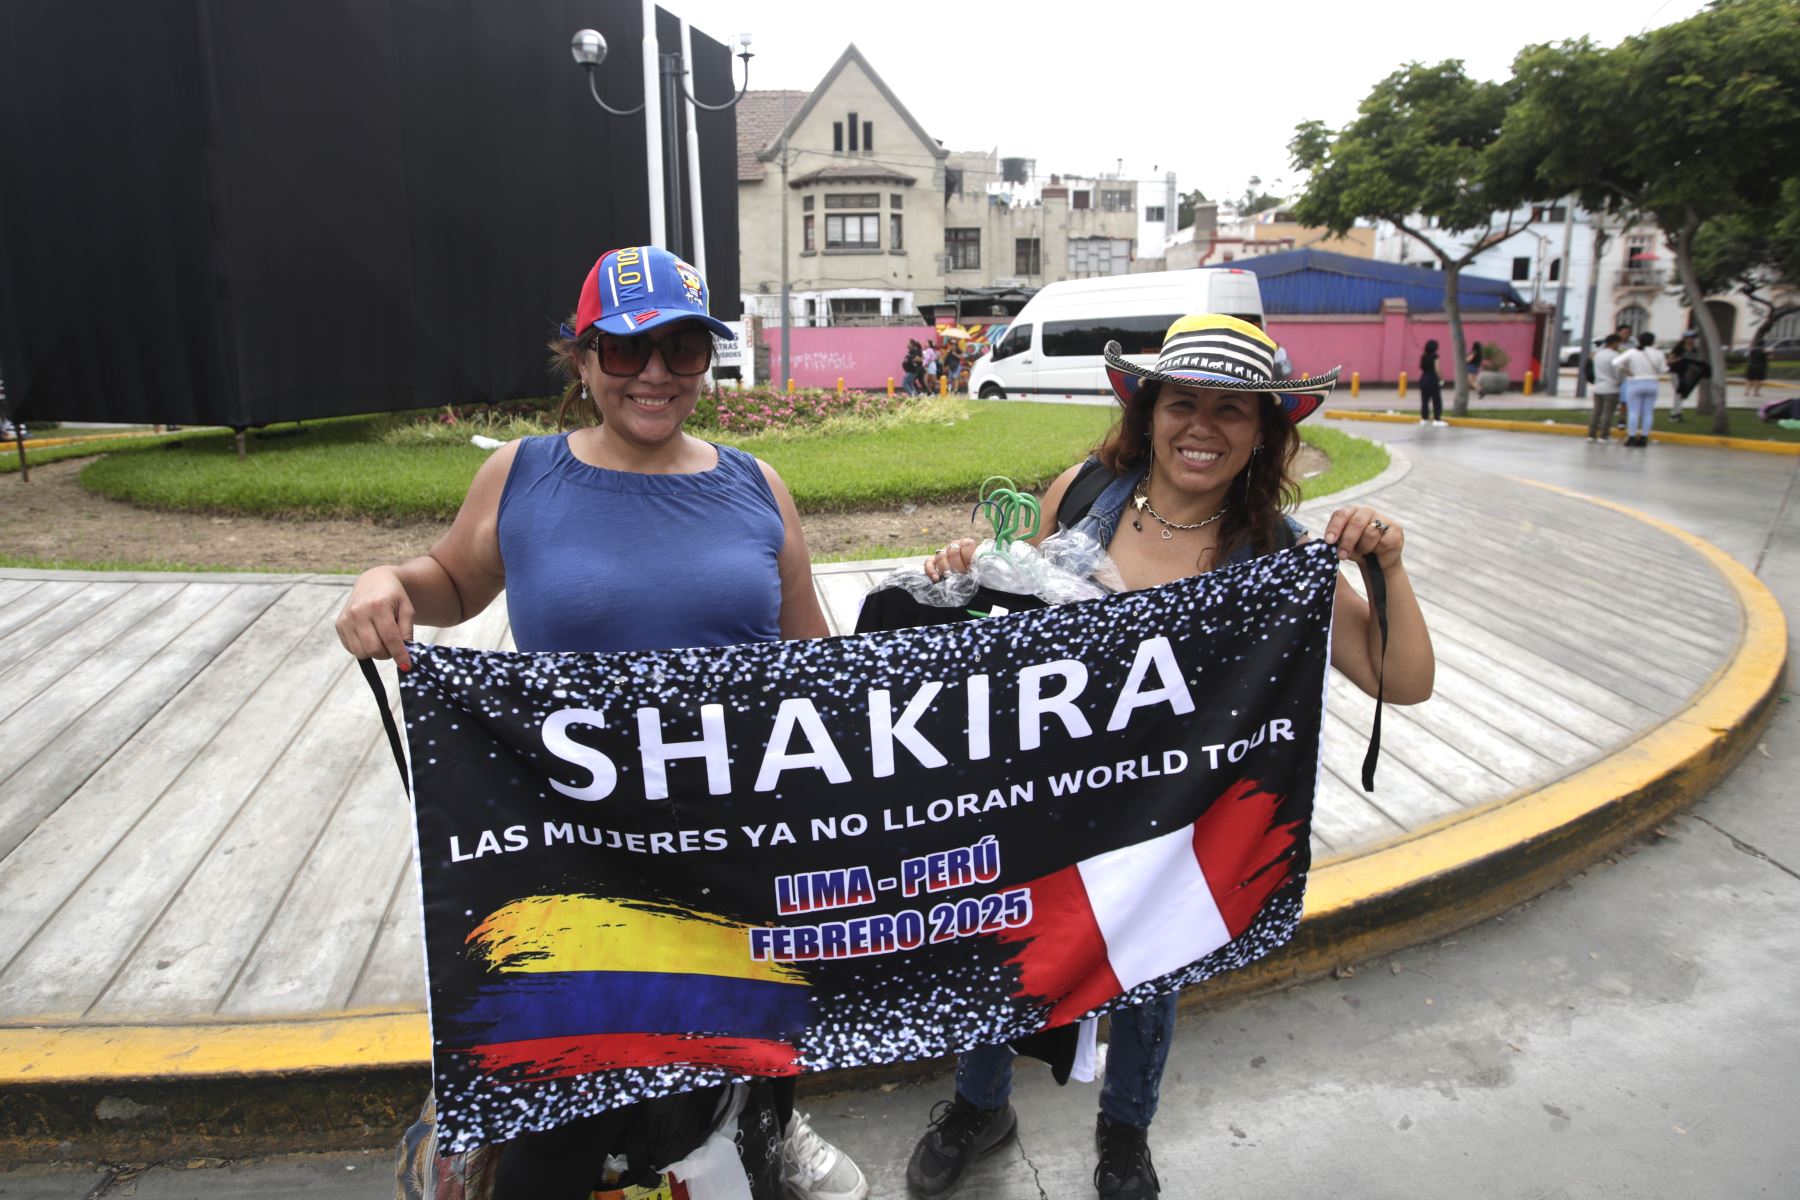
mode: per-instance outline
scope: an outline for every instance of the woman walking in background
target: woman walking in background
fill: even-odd
[[[1746,386],[1744,394],[1746,398],[1759,398],[1763,384],[1768,377],[1769,354],[1764,345],[1759,341],[1751,346],[1748,355],[1744,377]]]
[[[1646,447],[1652,424],[1659,377],[1668,370],[1665,355],[1655,347],[1655,335],[1647,331],[1638,336],[1637,345],[1620,355],[1616,363],[1621,379],[1621,393],[1627,415],[1627,447]]]
[[[1420,361],[1420,424],[1448,425],[1442,418],[1442,402],[1441,379],[1438,371],[1439,343],[1433,338],[1425,343]]]

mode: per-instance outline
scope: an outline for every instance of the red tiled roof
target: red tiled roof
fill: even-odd
[[[746,91],[737,107],[737,177],[739,181],[756,180],[764,178],[764,165],[758,158],[759,153],[768,148],[793,116],[807,100],[810,92],[799,90]]]

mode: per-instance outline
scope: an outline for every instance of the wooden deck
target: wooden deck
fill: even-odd
[[[331,624],[349,583],[344,577],[102,575],[0,571],[0,1025],[186,1021],[423,1008],[423,980],[407,806],[359,672],[337,645]],[[1361,498],[1406,523],[1408,564],[1427,611],[1439,658],[1438,695],[1419,708],[1386,710],[1378,793],[1366,797],[1357,783],[1373,702],[1337,678],[1332,683],[1314,849],[1321,858],[1354,853],[1460,811],[1539,787],[1607,754],[1680,709],[1738,647],[1743,615],[1727,584],[1688,546],[1627,516],[1535,487],[1424,462],[1390,474]],[[823,565],[814,578],[835,632],[852,625],[861,594],[886,564]],[[503,604],[440,639],[460,645],[511,648]],[[1301,512],[1318,529],[1331,503]]]

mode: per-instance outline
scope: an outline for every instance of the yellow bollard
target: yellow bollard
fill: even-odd
[[[890,399],[894,397],[895,391],[895,382],[892,376],[887,378],[887,394]]]
[[[791,376],[787,382],[787,394],[793,394],[796,390],[796,382]]]
[[[1407,383],[1407,373],[1403,370],[1398,373],[1398,379],[1397,398],[1404,399],[1406,395]]]
[[[841,398],[845,393],[845,384],[844,377],[838,377],[836,389],[837,393]]]
[[[1360,372],[1353,371],[1351,377],[1350,391],[1353,398],[1360,396]]]
[[[1528,397],[1532,395],[1535,381],[1533,372],[1527,370],[1524,375],[1523,380],[1523,394]]]
[[[940,383],[940,397],[947,396],[948,392],[948,380],[946,376],[940,375],[939,379]]]

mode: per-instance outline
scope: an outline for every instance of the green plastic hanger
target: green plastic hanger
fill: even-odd
[[[1012,544],[1019,540],[1028,540],[1037,536],[1041,527],[1041,508],[1035,496],[1017,491],[1008,477],[992,476],[984,480],[977,491],[980,498],[971,513],[971,522],[984,510],[994,532],[992,553],[1009,558]]]

